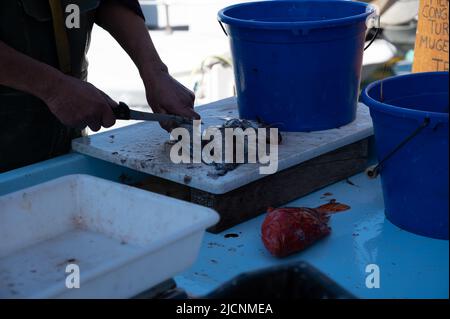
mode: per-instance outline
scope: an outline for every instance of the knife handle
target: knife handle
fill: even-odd
[[[112,110],[116,118],[116,119],[123,120],[129,120],[130,118],[130,109],[128,105],[123,102],[119,102],[117,107],[113,107]]]

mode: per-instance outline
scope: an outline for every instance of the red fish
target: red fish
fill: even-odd
[[[283,257],[302,250],[309,246],[320,239],[330,234],[331,229],[328,225],[329,217],[330,213],[338,212],[350,209],[350,207],[344,204],[338,203],[333,199],[328,203],[316,208],[298,207],[289,207],[273,209],[268,207],[268,213],[262,225],[262,240],[265,246],[271,254],[277,257]]]

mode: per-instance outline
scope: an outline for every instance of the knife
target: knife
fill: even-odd
[[[155,113],[143,112],[130,109],[128,105],[123,102],[119,102],[117,107],[113,107],[112,110],[116,118],[120,120],[133,120],[156,121],[158,122],[163,121],[175,121],[178,125],[183,124],[192,124],[192,120],[181,116],[168,114]]]

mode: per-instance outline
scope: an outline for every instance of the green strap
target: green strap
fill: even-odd
[[[71,74],[71,64],[70,47],[66,30],[64,22],[64,15],[60,0],[49,0],[49,4],[51,9],[53,23],[53,27],[55,39],[58,58],[60,69],[63,73],[67,74]]]

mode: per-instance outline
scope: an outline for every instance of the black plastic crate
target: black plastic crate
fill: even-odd
[[[296,263],[283,265],[241,274],[224,284],[209,294],[204,297],[211,299],[351,299],[356,298],[328,277],[306,262],[298,262]]]

